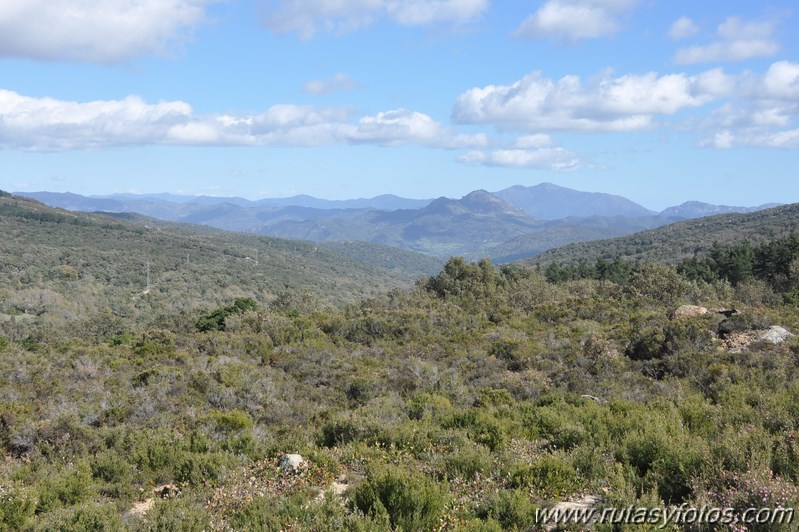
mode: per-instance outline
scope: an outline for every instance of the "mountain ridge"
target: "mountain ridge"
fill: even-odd
[[[751,212],[763,207],[734,207],[696,202],[688,202],[657,213],[620,196],[596,192],[583,192],[547,183],[531,186],[518,185],[493,193],[483,189],[473,191],[458,199],[444,197],[428,200],[410,200],[389,194],[356,200],[322,200],[305,195],[288,198],[268,198],[256,201],[233,197],[185,196],[166,194],[124,194],[100,197],[88,197],[70,193],[33,192],[21,194],[58,207],[86,211],[134,212],[168,221],[201,224],[225,230],[324,243],[362,241],[396,247],[443,258],[459,254],[471,259],[488,257],[496,261],[506,261],[532,257],[549,249],[575,242],[617,237],[686,219],[721,212]]]
[[[616,238],[574,243],[555,249],[548,250],[535,257],[519,262],[530,265],[544,265],[552,263],[564,263],[593,262],[599,259],[613,259],[620,257],[629,261],[676,263],[683,259],[706,254],[715,243],[723,245],[737,244],[747,241],[758,244],[799,233],[799,202],[748,213],[724,213],[709,217],[681,221],[649,230],[634,233]]]

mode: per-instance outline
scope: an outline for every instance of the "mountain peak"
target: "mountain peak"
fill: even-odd
[[[525,215],[524,211],[504,200],[482,189],[471,192],[464,197],[458,202],[463,206],[476,213],[486,214],[491,213],[505,213],[510,214]]]
[[[542,183],[537,185],[528,187],[519,185],[492,193],[496,196],[508,202],[531,216],[546,219],[557,219],[571,217],[606,216],[628,216],[632,217],[649,216],[655,213],[632,201],[623,197],[604,193],[583,192],[563,187],[550,183]]]

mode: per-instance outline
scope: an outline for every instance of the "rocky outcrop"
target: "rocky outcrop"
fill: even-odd
[[[772,326],[767,329],[758,331],[738,331],[727,334],[722,338],[724,348],[732,352],[740,352],[757,342],[766,342],[775,345],[779,345],[795,335],[782,326]]]
[[[768,342],[772,344],[777,345],[785,341],[794,335],[785,328],[780,326],[772,326],[765,330],[758,336],[758,340]]]
[[[682,305],[675,310],[672,315],[672,319],[688,318],[703,315],[707,313],[708,309],[704,307],[693,305]]]

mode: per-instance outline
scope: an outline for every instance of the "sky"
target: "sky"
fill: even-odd
[[[799,201],[799,14],[793,1],[569,0],[3,0],[0,4],[0,189],[12,191],[68,191],[87,195],[126,192],[235,196],[257,199],[305,194],[337,200],[389,193],[411,198],[460,197],[477,188],[489,190],[548,182],[580,190],[617,193],[657,211],[689,200],[744,206]]]

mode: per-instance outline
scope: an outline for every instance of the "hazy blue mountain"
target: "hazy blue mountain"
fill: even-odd
[[[202,195],[198,196],[188,195],[179,195],[167,193],[142,194],[126,193],[117,193],[109,195],[96,195],[90,196],[91,198],[110,199],[126,202],[135,201],[162,201],[172,203],[187,204],[210,205],[221,203],[227,203],[244,206],[257,204],[254,201],[238,197],[221,197]]]
[[[755,207],[730,206],[724,205],[717,205],[695,201],[689,201],[680,205],[667,208],[661,212],[661,215],[675,218],[688,219],[698,218],[720,214],[729,213],[748,213],[775,207],[780,205],[775,203],[766,204]]]
[[[51,192],[21,193],[52,206],[81,211],[132,212],[163,220],[199,224],[225,230],[320,242],[366,242],[386,245],[445,258],[455,254],[471,258],[489,257],[498,262],[532,257],[547,250],[573,243],[616,237],[655,228],[681,220],[720,213],[754,211],[765,207],[733,207],[691,202],[656,213],[622,197],[608,194],[582,192],[546,183],[530,187],[514,186],[493,194],[483,190],[477,190],[459,199],[441,197],[434,200],[412,200],[388,194],[374,197],[349,200],[326,200],[303,195],[286,198],[270,198],[254,201],[241,198],[163,194],[118,194],[103,197]]]
[[[15,195],[32,198],[49,206],[75,211],[84,211],[86,212],[97,211],[120,212],[126,210],[124,202],[115,199],[95,197],[88,197],[72,193],[58,193],[42,191],[40,192],[34,192],[14,193]]]
[[[301,195],[285,198],[268,198],[257,201],[261,205],[284,206],[295,206],[319,209],[366,209],[370,208],[383,210],[414,209],[422,208],[432,201],[428,199],[409,199],[390,194],[385,194],[370,198],[362,198],[346,200],[333,200],[321,199],[306,195]]]
[[[604,193],[583,192],[548,183],[543,183],[538,185],[526,187],[518,185],[493,193],[494,195],[507,201],[534,217],[550,220],[571,217],[604,216],[644,216],[657,214],[630,200],[623,197]]]
[[[500,244],[509,238],[529,232],[541,225],[542,221],[532,218],[517,208],[485,191],[474,191],[461,199],[439,198],[420,209],[401,209],[393,211],[340,211],[335,215],[302,221],[283,220],[264,229],[264,233],[285,238],[293,238],[325,242],[351,240],[367,241],[404,248],[437,256],[464,255],[483,253],[492,246]]]

